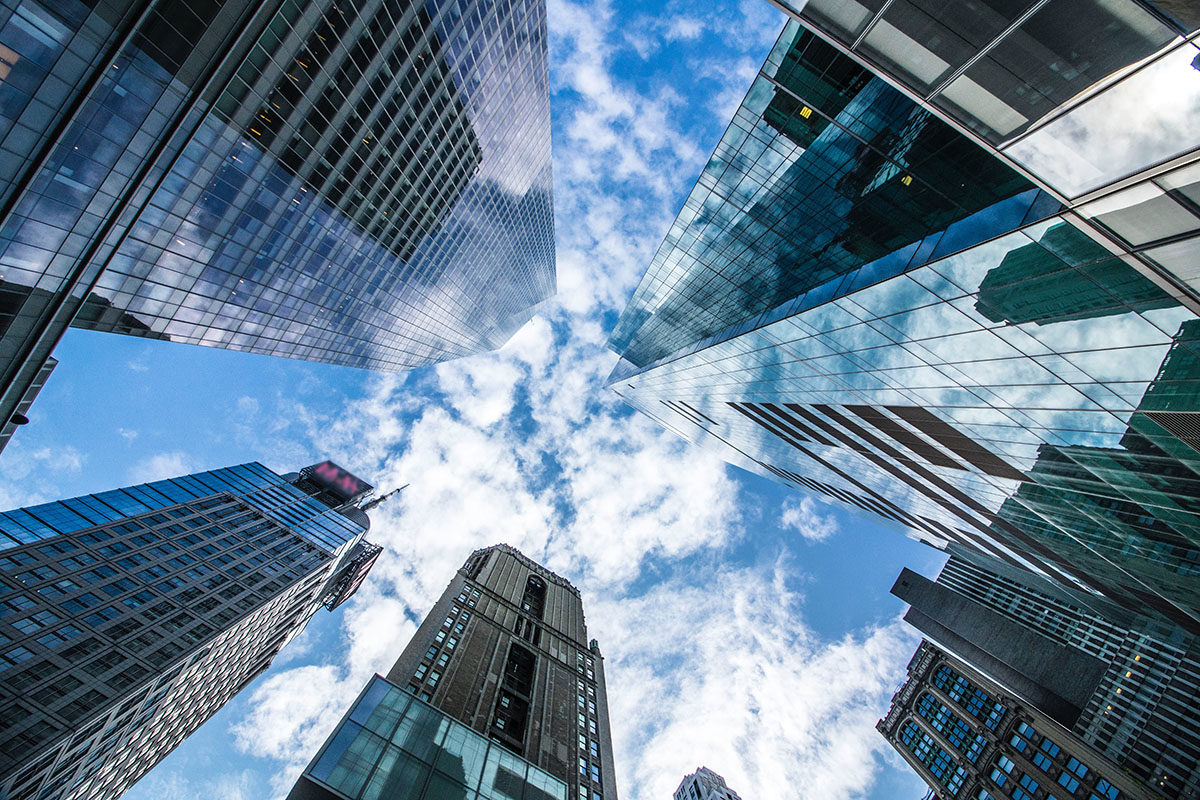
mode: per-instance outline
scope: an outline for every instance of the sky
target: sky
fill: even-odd
[[[130,800],[281,798],[372,673],[385,672],[472,549],[506,541],[575,583],[582,591],[589,632],[604,653],[619,792],[628,800],[667,800],[684,775],[703,764],[723,775],[745,800],[921,797],[925,788],[875,731],[919,638],[900,619],[905,606],[887,592],[904,565],[933,576],[943,557],[897,531],[723,463],[629,410],[603,383],[617,359],[604,345],[610,330],[783,25],[784,17],[762,0],[710,3],[549,1],[550,61],[559,293],[499,352],[394,375],[92,332],[70,331],[55,353],[61,363],[0,462],[0,507],[8,508],[257,459],[279,473],[330,458],[385,491],[408,482],[405,492],[374,511],[371,538],[386,550],[356,597],[333,613],[322,612],[260,677],[125,795]]]

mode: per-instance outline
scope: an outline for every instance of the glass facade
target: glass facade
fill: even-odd
[[[376,675],[306,772],[291,797],[361,800],[457,800],[567,800],[566,784],[434,707]]]
[[[897,526],[936,547],[977,552],[1200,630],[1200,397],[1200,324],[1189,299],[1058,198],[794,21],[784,32],[619,322],[609,345],[622,356],[609,381],[625,400],[681,436],[747,468]],[[1198,186],[1184,167],[1158,175],[1176,205]],[[803,172],[801,191],[821,202],[814,210],[781,190]]]
[[[540,1],[388,0],[133,3],[114,9],[102,3],[0,3],[0,363],[4,390],[16,397],[68,325],[373,369],[400,370],[499,347],[555,291],[545,9]]]
[[[304,479],[281,477],[256,462],[0,513],[0,792],[6,798],[116,798],[265,669],[322,605],[332,607],[349,596],[379,552],[364,540],[368,519],[360,509],[303,491]]]

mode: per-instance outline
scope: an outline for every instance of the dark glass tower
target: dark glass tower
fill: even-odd
[[[394,372],[494,348],[502,344],[555,289],[545,3],[383,0],[297,0],[128,3],[16,0],[0,3],[0,416],[9,419],[67,325]]]
[[[786,27],[613,331],[610,346],[623,356],[609,379],[618,395],[674,432],[750,470],[883,520],[934,546],[991,557],[1200,632],[1200,325],[1196,288],[1154,258],[1161,252],[1200,254],[1192,234],[1200,230],[1198,136],[1159,164],[1149,143],[1137,171],[1073,195],[1029,164],[1022,165],[883,67],[847,51],[816,18],[825,12],[845,21],[886,9],[869,30],[910,57],[887,20],[930,4],[903,2],[866,5],[812,2]],[[1193,46],[1146,3],[1022,2],[1035,20],[1079,5],[1080,30],[1099,24],[1117,50],[1171,60]],[[993,24],[984,4],[963,17],[951,8],[927,25]],[[1138,117],[1150,137],[1169,125],[1172,106],[1159,104]],[[1106,56],[1070,86],[1073,93],[1119,65]],[[1026,125],[1021,147],[1074,113]],[[1200,73],[1189,65],[1178,86],[1187,98]],[[1115,211],[1129,192],[1155,200]],[[1097,103],[1132,76],[1086,101]],[[1076,124],[1101,124],[1084,113]]]
[[[1120,609],[1086,608],[1075,598],[1058,593],[1031,575],[951,557],[935,583],[905,569],[891,591],[911,605],[905,620],[1068,730],[1159,796],[1191,799],[1200,797],[1200,711],[1194,699],[1200,680],[1200,643],[1174,626],[1156,625],[1153,619],[1123,615]]]
[[[290,795],[290,800],[356,800],[370,798],[472,798],[476,789],[491,800],[616,800],[616,792],[602,656],[595,640],[588,641],[578,589],[505,544],[474,552],[451,582],[386,677],[374,678],[303,774]]]
[[[320,607],[336,607],[355,590],[381,550],[364,540],[371,487],[328,461],[283,477],[254,462],[0,513],[0,792],[8,800],[35,798],[116,798],[263,671]]]
[[[931,788],[935,800],[1005,800],[1035,800],[1039,798],[1075,798],[1079,800],[1158,800],[1166,795],[1129,777],[1117,766],[1087,744],[977,670],[924,640],[908,665],[908,680],[893,698],[891,708],[876,727]]]

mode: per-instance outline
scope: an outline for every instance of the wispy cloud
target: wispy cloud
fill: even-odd
[[[787,576],[797,568],[785,559],[744,569],[719,566],[760,521],[758,509],[748,508],[730,468],[629,411],[602,385],[616,358],[604,348],[608,328],[649,261],[724,122],[706,128],[713,142],[698,142],[687,104],[665,84],[643,93],[614,72],[613,61],[628,43],[610,5],[551,0],[552,75],[560,108],[556,146],[556,205],[560,294],[499,352],[453,362],[409,376],[378,376],[335,417],[304,415],[312,450],[349,464],[383,489],[412,482],[407,492],[373,512],[372,537],[387,548],[366,584],[344,610],[343,649],[330,663],[282,665],[253,691],[250,713],[233,727],[242,750],[277,762],[274,790],[283,795],[369,675],[388,668],[450,577],[473,548],[505,540],[573,580],[584,592],[590,633],[600,639],[607,664],[620,789],[634,800],[667,797],[679,778],[700,760],[720,766],[745,795],[763,798],[808,797],[855,797],[869,789],[883,742],[872,729],[912,643],[897,623],[859,631],[839,642],[823,642],[806,623],[801,600],[787,589]],[[782,521],[810,540],[832,536],[835,524],[809,500],[785,506]],[[744,93],[752,76],[746,51],[738,50],[710,68]],[[659,38],[721,35],[712,20],[685,25],[681,17],[675,31],[653,28]]]
[[[173,451],[154,454],[139,461],[130,469],[127,479],[129,483],[134,484],[160,480],[186,474],[199,468],[188,455],[181,451]]]
[[[116,430],[117,434],[126,440],[131,442],[138,437],[139,433],[137,430],[122,427],[118,427]]]
[[[781,528],[793,530],[809,541],[816,542],[827,540],[838,531],[838,525],[830,507],[823,503],[819,503],[806,496],[790,498],[783,505],[780,521]]]

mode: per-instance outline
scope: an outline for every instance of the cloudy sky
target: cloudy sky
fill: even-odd
[[[627,410],[602,384],[617,358],[603,347],[610,329],[783,24],[783,17],[763,1],[591,3],[549,0],[559,295],[500,352],[396,376],[73,330],[58,349],[61,364],[23,429],[0,460],[0,505],[6,508],[255,459],[282,473],[329,457],[383,489],[411,483],[404,495],[375,511],[372,538],[387,548],[366,586],[335,614],[322,613],[261,677],[126,795],[138,799],[282,797],[367,678],[386,669],[471,549],[503,540],[580,585],[590,629],[605,654],[620,793],[630,800],[667,800],[683,775],[702,763],[723,774],[745,800],[921,797],[925,789],[874,731],[917,641],[887,590],[903,565],[933,575],[939,555],[890,530],[716,461]]]

